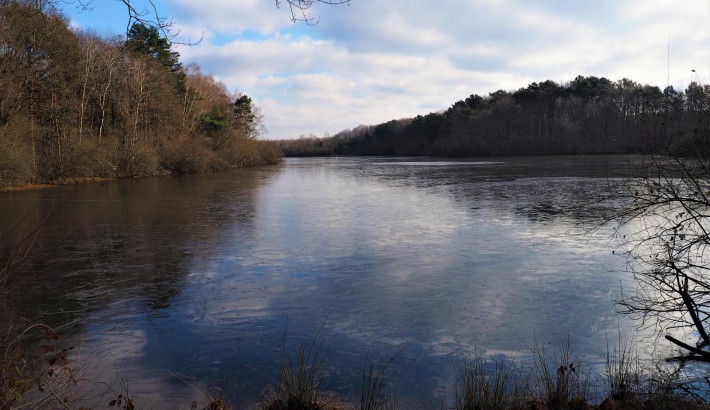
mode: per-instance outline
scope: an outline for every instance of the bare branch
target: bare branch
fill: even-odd
[[[351,0],[286,0],[291,14],[291,20],[294,22],[302,21],[309,25],[313,25],[318,24],[320,18],[314,18],[310,13],[310,9],[317,3],[328,5],[336,5],[349,4]],[[277,8],[281,7],[283,0],[275,0]]]
[[[710,361],[710,353],[700,349],[696,348],[678,340],[670,335],[666,335],[665,338],[671,342],[682,348],[687,350],[692,353],[699,356],[682,356],[682,359],[691,360]]]

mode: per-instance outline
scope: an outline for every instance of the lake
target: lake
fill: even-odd
[[[614,303],[623,286],[632,286],[610,225],[601,225],[609,207],[596,201],[632,173],[638,158],[599,156],[449,160],[425,158],[318,158],[288,159],[279,166],[176,178],[148,178],[62,187],[46,190],[0,193],[0,231],[5,249],[22,232],[42,224],[25,279],[9,303],[22,315],[54,326],[75,349],[88,374],[116,386],[120,377],[141,405],[164,405],[201,394],[190,384],[224,387],[234,403],[254,403],[267,384],[276,381],[278,352],[285,347],[289,352],[317,337],[330,366],[323,387],[344,397],[356,399],[363,369],[373,358],[388,361],[402,402],[441,402],[451,399],[455,360],[477,351],[501,357],[525,357],[534,342],[551,348],[571,337],[574,349],[589,367],[602,363],[607,345],[633,329],[627,317],[616,315]]]

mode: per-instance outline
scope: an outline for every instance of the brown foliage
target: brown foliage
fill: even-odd
[[[0,159],[0,183],[5,185],[26,182],[50,182],[71,177],[125,177],[172,172],[187,173],[212,171],[238,166],[249,166],[275,162],[274,153],[269,145],[256,144],[244,136],[243,130],[234,127],[240,115],[259,116],[235,111],[233,98],[224,85],[203,74],[195,64],[180,72],[168,69],[154,57],[129,50],[116,40],[106,40],[89,33],[74,33],[60,14],[15,2],[5,2],[0,5],[0,142],[3,154]]]

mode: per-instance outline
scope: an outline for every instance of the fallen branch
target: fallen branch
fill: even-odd
[[[664,336],[666,339],[680,347],[700,356],[701,357],[688,356],[683,358],[689,360],[710,361],[710,352],[705,351],[701,349],[697,348],[680,341],[669,335]]]

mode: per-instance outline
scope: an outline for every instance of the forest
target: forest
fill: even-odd
[[[52,183],[78,178],[107,178],[167,174],[202,173],[232,168],[277,163],[281,156],[272,144],[256,139],[262,130],[260,111],[247,95],[229,92],[224,84],[205,74],[194,64],[183,66],[170,41],[155,27],[136,21],[125,36],[108,37],[73,29],[64,15],[46,2],[0,2],[0,160],[0,186],[34,183]]]
[[[372,126],[361,125],[326,138],[305,137],[277,142],[285,156],[357,155],[476,157],[497,156],[658,153],[684,154],[691,147],[705,146],[698,140],[707,134],[708,122],[707,111],[710,101],[710,86],[691,82],[683,92],[667,85],[662,91],[658,86],[643,85],[626,78],[615,82],[603,77],[579,76],[567,83],[559,84],[552,81],[534,82],[516,91],[499,90],[484,96],[475,94],[456,102],[448,110],[388,122]]]

